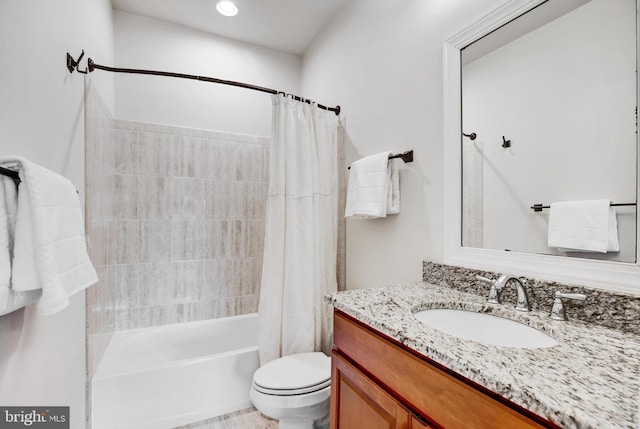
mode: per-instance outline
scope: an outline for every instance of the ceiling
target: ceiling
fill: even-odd
[[[301,56],[310,44],[332,18],[336,14],[346,5],[349,0],[234,0],[240,12],[234,17],[226,17],[218,14],[215,7],[217,0],[112,0],[113,9],[145,16],[182,25],[226,37]]]

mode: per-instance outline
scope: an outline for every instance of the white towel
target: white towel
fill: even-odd
[[[548,234],[548,247],[556,247],[565,251],[576,251],[604,253],[609,252],[618,252],[619,248],[616,213],[614,208],[610,207],[611,200],[601,200],[569,201],[552,203],[550,207]]]
[[[94,284],[98,279],[94,268],[87,254],[84,225],[80,203],[75,187],[66,178],[43,167],[17,156],[0,157],[0,166],[19,171],[21,182],[18,192],[18,203],[11,288],[15,291],[24,291],[42,289],[42,295],[36,307],[40,314],[51,314],[61,311],[69,304],[69,296]]]
[[[351,164],[347,194],[345,216],[354,219],[368,219],[385,217],[389,214],[399,214],[399,186],[397,165],[389,160],[390,152],[384,152],[363,158]]]
[[[398,159],[393,159],[389,161],[389,167],[390,185],[388,189],[387,206],[387,214],[399,214],[400,210],[400,195],[399,180],[398,163],[403,162]]]
[[[13,249],[18,200],[17,195],[17,190],[14,181],[8,177],[0,176],[0,316],[10,313],[34,302],[41,296],[41,291],[17,292],[11,288],[12,267],[11,262],[13,254]]]
[[[15,231],[15,215],[17,207],[17,196],[13,180],[7,177],[0,176],[0,289],[9,288],[11,280],[11,256],[10,252],[13,247],[13,239]]]

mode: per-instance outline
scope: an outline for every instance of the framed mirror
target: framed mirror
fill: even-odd
[[[638,143],[636,130],[637,80],[637,0],[512,0],[445,41],[445,262],[476,268],[489,269],[640,294],[640,268],[637,263],[638,245],[637,211],[638,177]],[[574,252],[547,246],[549,205],[555,201],[610,199],[615,205],[620,250],[607,252]]]

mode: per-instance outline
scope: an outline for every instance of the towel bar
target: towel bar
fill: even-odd
[[[395,154],[389,155],[389,159],[393,159],[398,158],[402,159],[405,163],[413,162],[413,150],[410,150],[399,154]],[[347,168],[350,169],[350,166]]]
[[[8,177],[12,178],[16,185],[17,187],[21,181],[21,180],[17,171],[12,170],[2,167],[0,167],[0,175],[8,176]]]
[[[538,212],[543,211],[541,210],[546,209],[550,208],[550,205],[544,205],[537,203],[530,207],[533,211]],[[636,206],[636,203],[611,203],[610,206]]]

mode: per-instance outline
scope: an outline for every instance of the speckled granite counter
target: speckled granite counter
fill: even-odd
[[[578,321],[558,322],[550,320],[547,313],[533,311],[526,314],[515,311],[510,304],[490,305],[480,296],[426,283],[412,283],[379,288],[344,291],[327,296],[327,301],[338,309],[471,380],[523,407],[565,428],[640,428],[640,336],[587,324]],[[413,313],[428,308],[455,308],[488,313],[513,319],[547,332],[559,341],[560,345],[542,349],[521,349],[492,346],[459,339],[423,325],[413,317]]]

